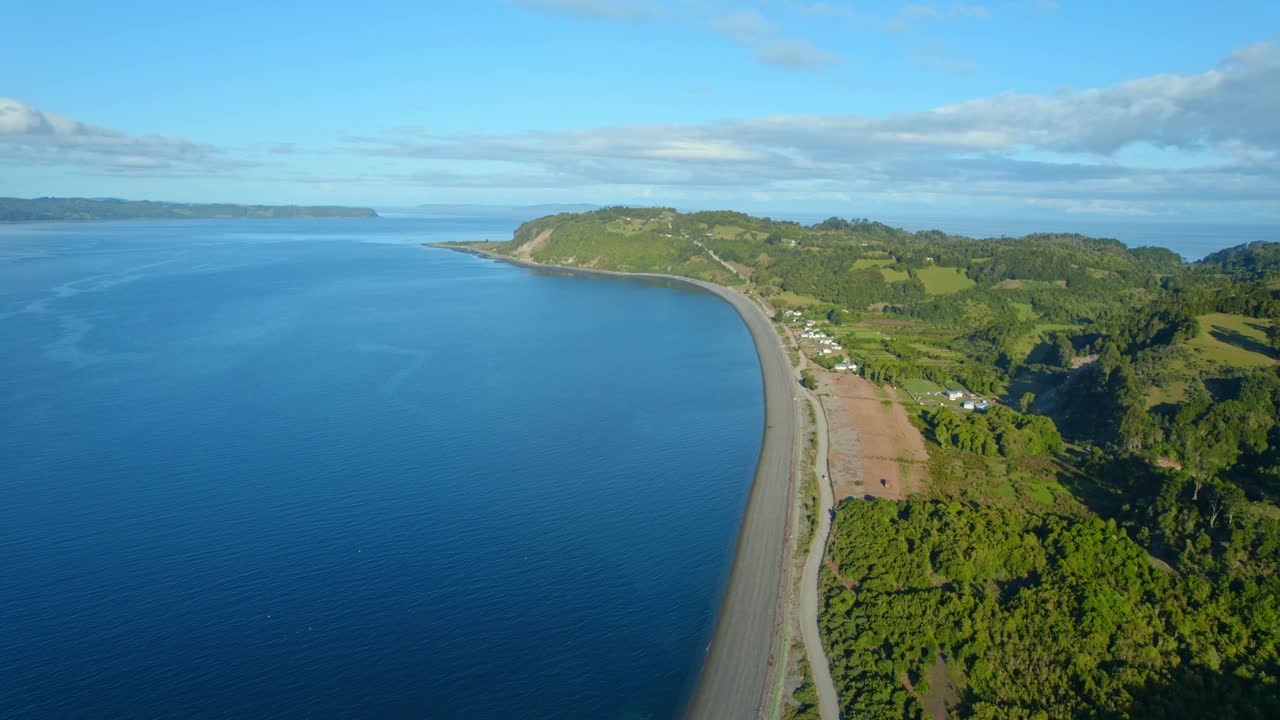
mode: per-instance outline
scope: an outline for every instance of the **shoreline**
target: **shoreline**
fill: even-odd
[[[737,720],[760,716],[767,708],[771,676],[784,668],[775,667],[774,651],[786,616],[784,580],[789,559],[790,512],[794,489],[794,453],[799,444],[795,389],[789,360],[771,321],[751,299],[736,290],[692,278],[651,273],[631,273],[540,264],[498,254],[470,246],[424,242],[427,247],[450,250],[537,270],[582,276],[666,281],[712,293],[728,303],[744,322],[753,340],[761,370],[764,401],[764,422],[760,453],[736,541],[728,583],[719,607],[709,651],[705,654],[696,687],[686,711],[687,718]]]

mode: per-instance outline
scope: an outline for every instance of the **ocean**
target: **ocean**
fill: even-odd
[[[0,718],[171,717],[667,718],[679,714],[693,690],[725,583],[760,443],[763,419],[761,378],[750,335],[730,306],[708,294],[629,280],[559,277],[419,244],[444,240],[510,237],[510,218],[397,216],[370,220],[129,222],[0,226],[0,678]]]

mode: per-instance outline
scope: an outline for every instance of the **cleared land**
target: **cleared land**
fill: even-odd
[[[923,437],[910,421],[904,408],[892,399],[897,395],[890,387],[878,388],[858,375],[818,372],[819,390],[829,423],[829,465],[836,501],[869,496],[888,499],[901,499],[919,490],[926,476],[928,456]]]
[[[1278,364],[1275,353],[1268,347],[1266,337],[1267,321],[1234,314],[1214,313],[1198,317],[1201,333],[1187,343],[1200,359],[1233,366],[1254,367]]]
[[[852,268],[857,269],[862,269],[872,267],[883,267],[894,264],[895,261],[891,258],[861,258],[853,262]]]
[[[886,282],[890,282],[890,283],[906,281],[909,277],[907,271],[893,270],[887,267],[881,267],[880,271]]]
[[[926,294],[939,295],[955,293],[975,286],[975,282],[964,274],[963,269],[954,267],[934,266],[928,266],[914,271],[925,287]]]

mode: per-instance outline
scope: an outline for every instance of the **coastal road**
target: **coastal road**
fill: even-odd
[[[829,474],[827,458],[828,435],[825,411],[818,399],[806,390],[807,400],[815,406],[817,449],[815,469],[819,476],[818,522],[805,563],[799,600],[801,632],[819,703],[820,717],[824,720],[839,720],[839,702],[821,640],[819,625],[819,581],[825,550],[831,527],[834,494]]]
[[[693,240],[693,243],[701,248],[710,255],[710,257],[723,266],[735,276],[741,279],[745,280],[739,272],[708,248],[701,242],[697,240]]]
[[[708,284],[698,283],[727,300],[742,317],[752,335],[760,361],[765,393],[765,428],[759,462],[740,530],[729,584],[723,600],[713,641],[688,716],[694,720],[743,720],[758,717],[765,704],[765,695],[773,669],[773,650],[781,612],[783,567],[787,561],[786,542],[787,520],[791,507],[794,448],[798,446],[795,401],[797,386],[785,352],[771,322],[753,302],[739,292]]]
[[[818,700],[819,715],[822,720],[839,720],[839,701],[821,639],[819,624],[820,573],[825,557],[825,549],[830,534],[834,503],[834,491],[828,463],[828,422],[825,409],[815,392],[803,388],[799,391],[814,410],[816,443],[814,471],[818,474],[818,521],[807,555],[802,575],[798,609],[802,638]],[[797,379],[810,363],[789,326],[783,326],[791,342],[800,352],[799,364],[795,371]]]

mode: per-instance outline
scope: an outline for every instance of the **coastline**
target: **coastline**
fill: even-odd
[[[719,609],[710,647],[685,716],[693,719],[735,720],[760,716],[766,709],[771,676],[776,672],[774,653],[786,612],[783,583],[789,557],[790,511],[794,488],[794,456],[799,445],[795,387],[790,363],[770,320],[754,302],[738,291],[696,279],[652,273],[630,273],[539,264],[494,253],[471,246],[429,243],[428,247],[451,250],[538,270],[572,275],[665,281],[713,293],[733,307],[751,334],[761,368],[765,406],[765,418],[760,455],[739,530],[728,582]]]
[[[166,218],[162,217],[116,218],[39,219],[25,220],[0,220],[0,225],[29,225],[67,223],[81,224],[121,222],[150,222],[173,221],[177,222],[207,220],[231,221],[286,220],[341,220],[364,219],[382,219],[381,215],[368,216],[363,215],[339,216],[283,217],[180,217]]]

